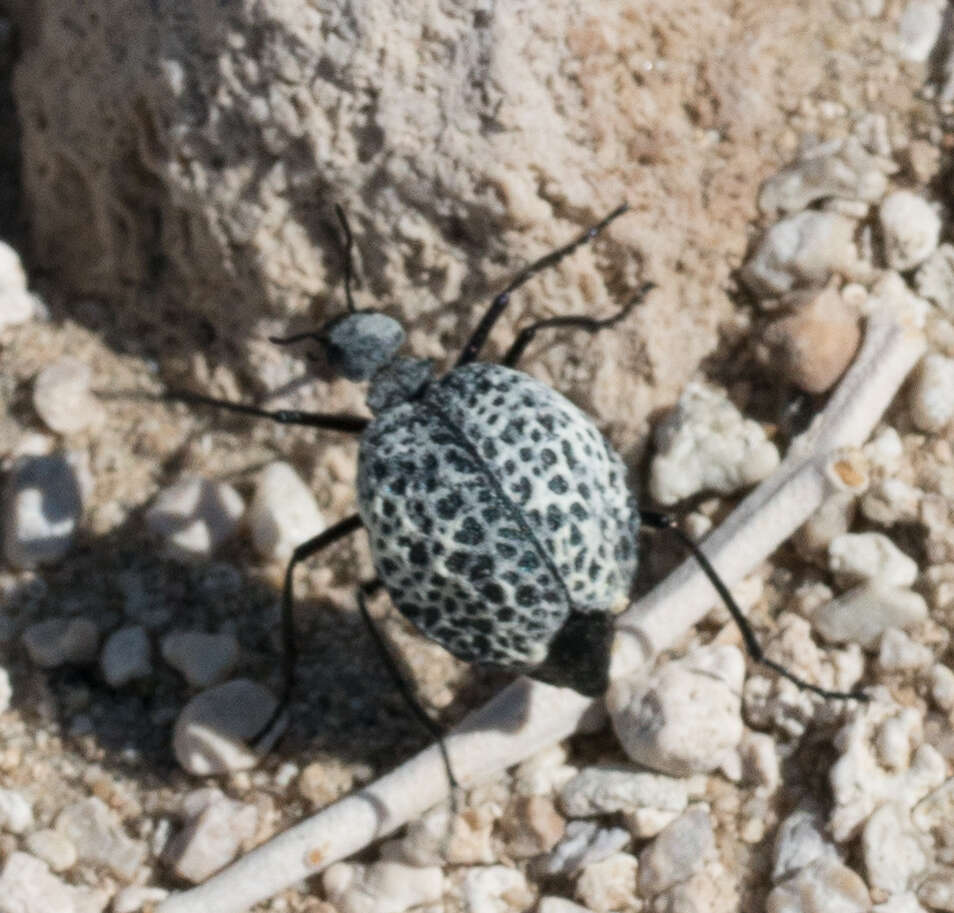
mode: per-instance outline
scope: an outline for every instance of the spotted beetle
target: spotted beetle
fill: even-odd
[[[594,333],[620,322],[654,286],[646,282],[629,304],[607,319],[563,315],[524,327],[498,364],[476,359],[516,288],[591,240],[628,209],[624,203],[568,244],[528,265],[495,297],[449,373],[437,378],[429,361],[397,355],[406,336],[399,322],[376,310],[357,310],[352,295],[352,234],[342,208],[335,208],[344,236],[346,311],[319,330],[271,340],[282,345],[312,340],[320,345],[333,372],[353,381],[370,381],[367,402],[375,418],[268,410],[185,392],[171,392],[168,397],[293,424],[360,434],[357,495],[358,511],[296,548],[286,570],[283,589],[284,685],[280,707],[288,703],[296,657],[292,618],[292,584],[295,565],[363,526],[367,531],[378,579],[358,589],[358,607],[416,716],[440,739],[440,730],[414,699],[368,614],[364,595],[383,584],[398,610],[424,634],[464,661],[494,665],[595,697],[607,688],[614,614],[627,603],[637,568],[637,537],[641,525],[670,529],[695,556],[739,625],[749,655],[800,686],[827,698],[865,699],[863,693],[828,691],[801,679],[767,657],[729,591],[699,548],[665,515],[640,510],[626,483],[624,464],[590,419],[558,392],[513,367],[538,330],[570,326]]]

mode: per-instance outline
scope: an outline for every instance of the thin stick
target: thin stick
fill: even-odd
[[[833,487],[828,474],[837,449],[863,444],[925,347],[920,333],[900,326],[893,314],[879,313],[869,318],[865,341],[859,355],[823,413],[794,446],[778,470],[741,503],[723,525],[706,540],[703,550],[729,584],[752,570],[801,525]],[[262,845],[202,885],[164,900],[156,913],[239,913],[390,833],[446,797],[447,787],[440,750],[433,745],[363,790],[349,796]],[[599,718],[603,706],[574,692],[520,679],[472,714],[445,741],[456,775],[465,784],[474,783],[520,761]],[[688,559],[677,571],[620,617],[622,628],[615,644],[613,677],[631,674],[660,650],[675,644],[717,599],[711,584],[696,563]]]

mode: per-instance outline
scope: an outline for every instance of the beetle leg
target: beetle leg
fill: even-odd
[[[444,730],[423,708],[410,685],[406,680],[395,658],[367,608],[365,596],[382,585],[377,579],[370,584],[363,585],[357,592],[358,605],[369,632],[378,649],[382,659],[413,715],[437,742],[442,755],[452,796],[456,798],[456,794],[460,787],[452,768],[444,739]]]
[[[809,691],[827,699],[847,699],[865,702],[869,700],[868,696],[861,691],[844,692],[825,689],[810,683],[792,673],[782,665],[765,656],[764,651],[747,619],[726,585],[704,553],[694,541],[676,525],[672,517],[665,514],[651,511],[640,511],[641,523],[652,528],[668,530],[674,534],[693,555],[728,609],[740,631],[748,653],[753,660],[771,669],[803,690]]]
[[[559,316],[539,321],[522,329],[499,363],[507,367],[514,367],[519,359],[538,331],[544,329],[562,327],[581,329],[593,334],[613,326],[625,318],[637,304],[641,302],[648,293],[656,287],[653,282],[645,282],[639,289],[633,299],[616,313],[607,318],[599,319],[582,315]]]
[[[527,266],[495,297],[460,354],[455,366],[456,368],[476,360],[492,329],[509,304],[511,294],[541,271],[555,265],[594,238],[609,224],[628,210],[628,205],[623,203],[597,223],[586,230],[572,242],[549,253]]]
[[[294,632],[293,603],[293,579],[294,569],[298,564],[361,527],[363,523],[357,513],[342,520],[295,548],[286,569],[282,593],[282,669],[283,681],[279,701],[274,711],[268,720],[250,741],[259,743],[287,708],[294,685],[294,677],[297,655]]]
[[[283,424],[299,425],[354,434],[361,434],[371,420],[360,416],[313,413],[287,409],[269,410],[246,404],[219,399],[192,392],[172,390],[162,394],[162,398],[171,401],[208,406],[232,412],[271,420]]]

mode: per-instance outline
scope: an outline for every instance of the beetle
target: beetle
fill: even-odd
[[[861,692],[830,691],[805,681],[765,656],[748,622],[702,551],[667,515],[640,510],[621,459],[587,416],[560,393],[515,368],[526,347],[540,330],[567,326],[595,333],[621,322],[654,286],[647,281],[625,307],[609,317],[561,316],[539,321],[523,329],[498,363],[477,361],[487,338],[519,287],[593,239],[629,208],[622,204],[567,244],[530,263],[494,298],[449,372],[437,377],[429,361],[398,354],[406,336],[399,322],[378,310],[358,310],[353,301],[353,237],[342,207],[335,207],[344,238],[344,281],[347,310],[316,331],[271,339],[281,345],[317,341],[334,372],[355,382],[369,382],[367,402],[374,418],[265,409],[185,392],[170,392],[170,398],[294,424],[360,435],[356,512],[296,548],[287,566],[283,587],[284,684],[279,708],[286,706],[293,686],[295,657],[292,616],[294,567],[362,526],[366,528],[378,580],[358,589],[358,604],[379,647],[417,716],[440,739],[440,730],[414,699],[370,618],[364,596],[382,584],[398,610],[422,632],[463,661],[493,665],[596,698],[607,689],[614,616],[629,599],[638,564],[637,539],[641,525],[670,529],[695,556],[739,626],[749,655],[801,687],[829,699],[867,699]]]

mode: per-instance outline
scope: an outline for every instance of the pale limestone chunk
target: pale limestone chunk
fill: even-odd
[[[888,195],[880,205],[879,216],[887,264],[891,269],[902,271],[910,269],[924,262],[937,248],[940,233],[941,221],[934,207],[917,194],[904,190],[899,190]]]
[[[667,663],[648,679],[618,679],[611,684],[606,703],[618,737],[628,756],[636,762],[672,776],[683,776],[717,769],[731,758],[737,758],[737,747],[742,736],[741,692],[746,667],[741,652],[731,645],[697,649],[683,659]]]
[[[416,867],[396,862],[382,861],[367,865],[339,862],[330,866],[322,875],[322,884],[328,897],[340,913],[402,913],[410,908],[439,901],[444,891],[444,877],[440,867]]]
[[[745,419],[722,392],[703,384],[691,383],[687,387],[674,410],[657,427],[654,437],[657,453],[652,460],[649,485],[653,497],[662,504],[671,504],[702,491],[713,491],[723,494],[731,494],[760,481],[770,474],[780,462],[777,448],[767,440],[764,430],[754,421]]]

